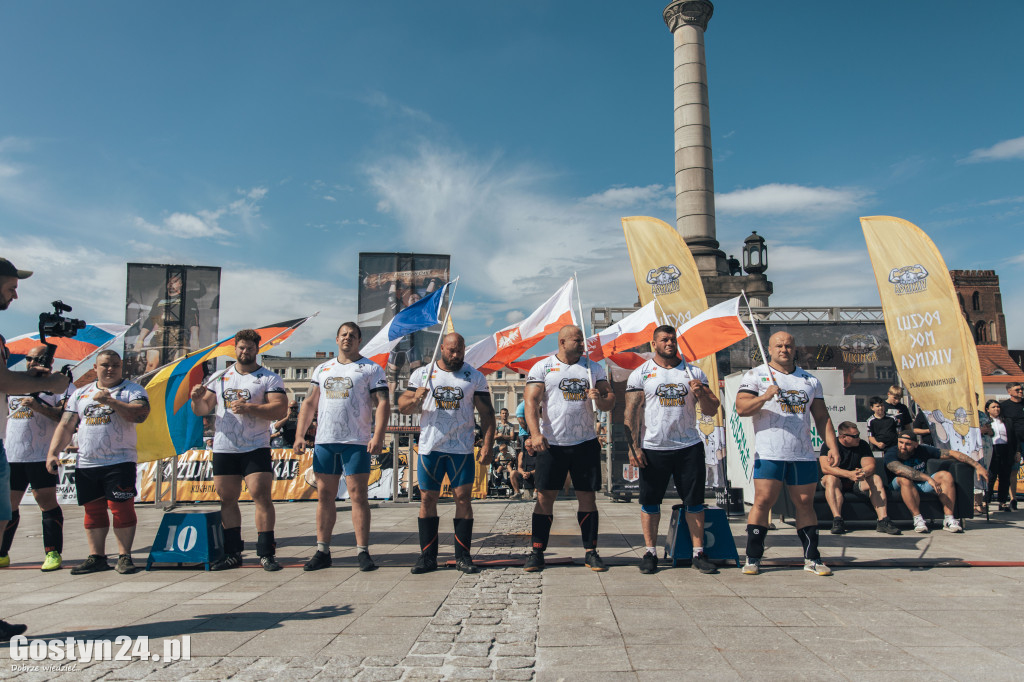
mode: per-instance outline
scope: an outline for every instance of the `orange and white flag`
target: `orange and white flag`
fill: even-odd
[[[564,326],[577,323],[573,314],[573,303],[575,295],[575,279],[570,279],[557,292],[522,322],[509,326],[474,344],[467,349],[465,355],[465,362],[476,368],[484,374],[489,374],[510,364],[547,336],[558,331]]]
[[[731,345],[746,338],[751,333],[739,316],[739,308],[740,296],[709,308],[678,328],[677,337],[679,351],[687,361],[694,362],[726,348]]]

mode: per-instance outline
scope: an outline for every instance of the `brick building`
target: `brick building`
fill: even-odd
[[[978,345],[997,344],[1007,348],[1007,336],[998,276],[994,270],[951,270],[950,274],[963,312]]]

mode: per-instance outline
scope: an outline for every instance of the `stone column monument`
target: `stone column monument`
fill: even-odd
[[[663,10],[663,18],[674,38],[674,96],[676,227],[690,248],[701,274],[709,305],[728,299],[745,289],[755,305],[765,305],[773,287],[764,274],[749,274],[745,276],[731,276],[725,253],[719,247],[716,234],[712,149],[704,35],[714,8],[710,0],[674,0]]]

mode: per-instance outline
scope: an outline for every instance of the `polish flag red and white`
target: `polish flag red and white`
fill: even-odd
[[[708,356],[746,338],[751,333],[739,316],[739,296],[716,305],[705,311],[677,329],[677,340],[680,354],[688,361],[692,362]]]
[[[655,310],[656,301],[652,301],[613,325],[592,336],[587,339],[587,349],[590,360],[598,362],[606,359],[626,369],[634,369],[644,363],[645,358],[627,350],[635,347],[650,343],[654,330],[660,325]],[[555,353],[511,363],[507,367],[519,373],[528,373],[534,364]]]
[[[573,303],[575,295],[575,279],[570,279],[549,299],[523,321],[505,328],[474,344],[467,349],[465,355],[465,362],[476,368],[484,374],[488,374],[510,364],[547,336],[558,331],[564,326],[576,323],[573,313]]]

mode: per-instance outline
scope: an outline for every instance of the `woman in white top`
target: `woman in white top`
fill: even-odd
[[[992,456],[989,468],[989,485],[987,501],[991,501],[992,494],[995,489],[995,482],[998,477],[998,499],[1000,511],[1010,511],[1009,496],[1012,479],[1011,475],[1014,449],[1009,441],[1013,437],[1000,416],[1000,403],[995,400],[987,400],[985,408],[987,414],[992,421],[991,425]]]

